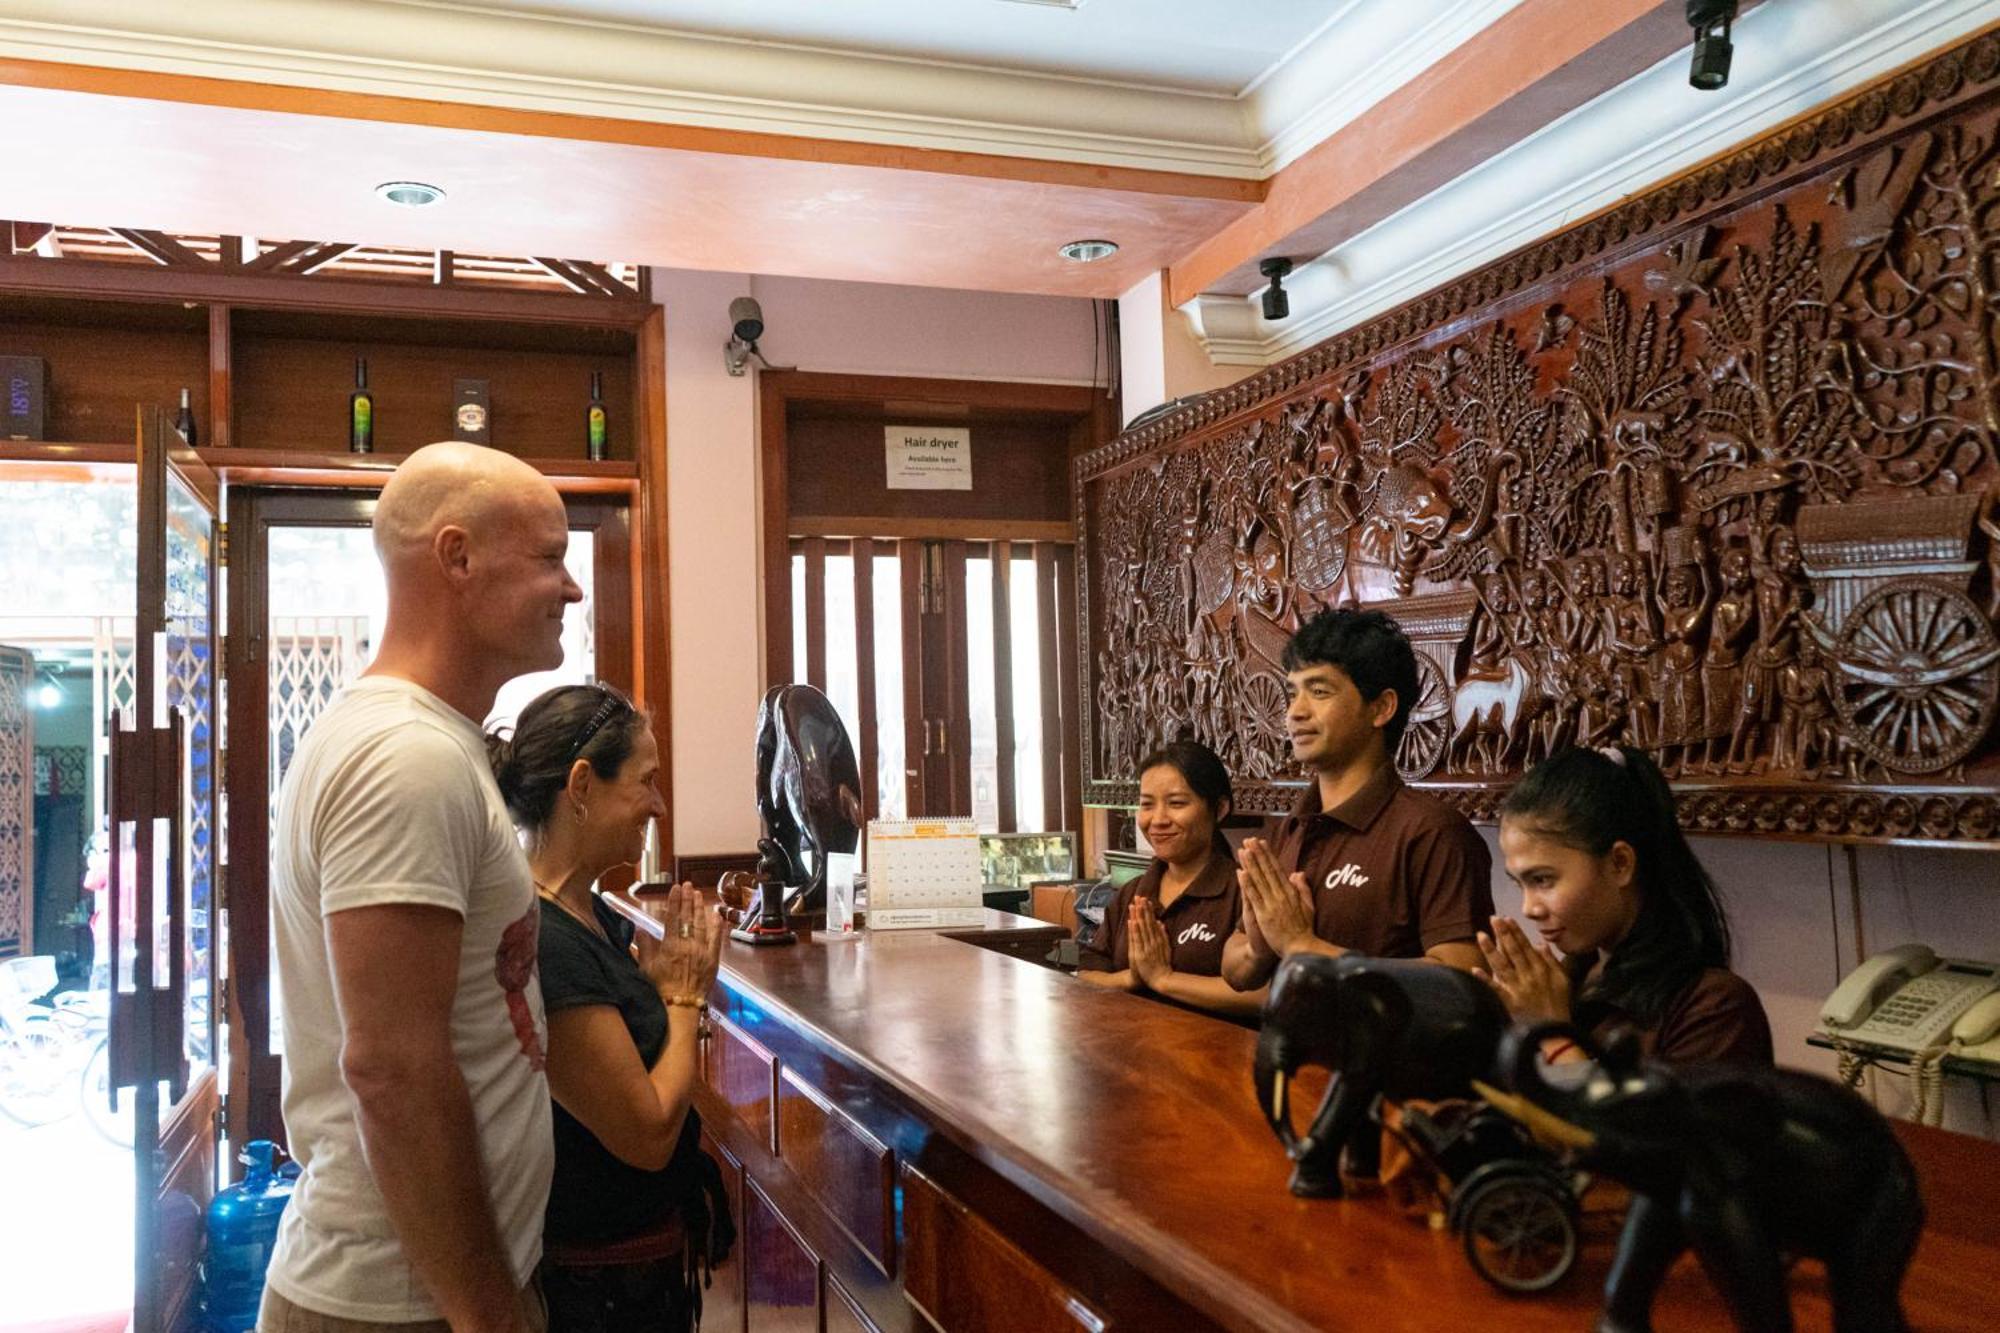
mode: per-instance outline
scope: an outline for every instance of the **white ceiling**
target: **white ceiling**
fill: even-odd
[[[1409,8],[1412,0],[1076,0],[1074,9],[1062,0],[692,0],[492,0],[476,5],[447,0],[400,0],[427,8],[506,12],[618,24],[760,44],[777,44],[1064,76],[1228,97],[1242,96],[1340,17],[1357,8]]]

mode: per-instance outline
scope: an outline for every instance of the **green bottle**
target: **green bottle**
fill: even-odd
[[[373,453],[373,409],[372,396],[367,387],[367,366],[365,358],[357,358],[355,365],[355,389],[350,396],[349,418],[350,434],[350,451],[357,453]]]
[[[608,455],[608,418],[601,392],[601,372],[592,371],[590,381],[590,399],[587,410],[587,457],[594,461],[603,461]]]

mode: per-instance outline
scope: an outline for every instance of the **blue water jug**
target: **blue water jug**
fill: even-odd
[[[204,1263],[204,1321],[208,1333],[249,1333],[256,1325],[267,1269],[276,1240],[280,1218],[295,1186],[295,1174],[275,1171],[276,1146],[268,1140],[250,1141],[237,1159],[248,1168],[243,1182],[217,1192],[207,1211],[207,1251]]]

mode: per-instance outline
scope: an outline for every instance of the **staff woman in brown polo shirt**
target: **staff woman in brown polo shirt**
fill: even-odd
[[[1600,1041],[1619,1025],[1636,1028],[1645,1054],[1667,1062],[1773,1061],[1772,1039],[1763,1006],[1749,984],[1729,970],[1729,931],[1714,884],[1680,831],[1671,791],[1658,767],[1641,750],[1606,747],[1560,751],[1517,783],[1502,803],[1499,841],[1507,872],[1523,890],[1523,914],[1542,935],[1537,947],[1515,921],[1497,915],[1479,939],[1488,977],[1519,1021],[1570,1020]],[[1572,1042],[1552,1038],[1543,1056],[1557,1062],[1586,1058]]]
[[[1240,913],[1240,894],[1231,852],[1218,827],[1231,808],[1232,787],[1225,765],[1210,749],[1195,741],[1178,741],[1149,756],[1141,765],[1138,821],[1157,857],[1144,874],[1125,885],[1111,902],[1091,946],[1081,951],[1079,977],[1092,984],[1130,991],[1149,991],[1190,1006],[1239,1017],[1260,1011],[1264,991],[1236,992],[1219,975],[1224,944],[1235,930]]]

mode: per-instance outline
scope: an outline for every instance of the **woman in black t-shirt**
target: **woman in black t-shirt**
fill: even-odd
[[[664,812],[656,781],[659,757],[647,718],[617,692],[599,685],[549,690],[524,708],[511,737],[487,739],[496,780],[515,822],[528,834],[530,866],[541,898],[539,970],[548,1028],[547,1074],[554,1102],[555,1170],[546,1212],[542,1277],[553,1333],[608,1333],[621,1329],[686,1330],[698,1324],[701,1275],[724,1257],[733,1234],[719,1174],[699,1147],[700,1121],[690,1103],[697,1076],[698,1028],[717,969],[724,928],[690,885],[676,886],[665,900],[666,939],[656,942],[596,900],[592,888],[605,872],[638,860],[648,820]]]

